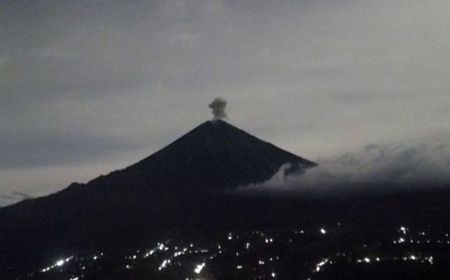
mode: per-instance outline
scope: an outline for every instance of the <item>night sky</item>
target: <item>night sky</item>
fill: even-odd
[[[218,95],[228,100],[227,114],[229,122],[259,137],[311,160],[333,157],[359,150],[366,154],[371,144],[397,148],[403,144],[421,148],[411,155],[419,162],[424,157],[438,160],[439,167],[450,165],[450,156],[444,156],[450,135],[450,21],[448,0],[423,1],[419,0],[376,1],[336,0],[200,0],[128,1],[2,0],[0,8],[0,206],[26,197],[43,195],[62,189],[75,180],[83,182],[118,168],[122,168],[158,150],[211,117],[208,105]],[[410,163],[412,158],[401,153],[392,160]],[[424,142],[439,149],[420,146]]]

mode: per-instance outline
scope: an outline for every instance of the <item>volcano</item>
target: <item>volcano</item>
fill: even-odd
[[[161,187],[168,192],[176,191],[181,192],[214,191],[231,189],[241,185],[263,182],[273,176],[284,163],[290,165],[290,171],[300,171],[305,168],[315,166],[315,163],[280,149],[249,134],[221,120],[214,121],[207,121],[162,150],[121,172],[121,176],[125,176],[132,180],[139,179],[146,183]]]
[[[176,230],[185,231],[193,228],[212,227],[222,227],[229,223],[246,223],[236,211],[237,204],[226,194],[241,186],[267,181],[285,165],[290,166],[284,172],[301,172],[307,168],[314,167],[315,163],[278,148],[251,135],[221,120],[205,122],[163,149],[135,164],[126,168],[95,179],[85,184],[74,183],[60,192],[44,197],[23,201],[14,205],[0,209],[0,260],[3,274],[12,275],[34,265],[40,265],[40,261],[66,251],[77,251],[89,248],[115,248],[120,244],[133,244],[141,242],[163,232]]]

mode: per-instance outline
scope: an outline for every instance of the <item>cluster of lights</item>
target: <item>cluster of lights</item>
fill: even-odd
[[[170,266],[176,263],[174,260],[184,255],[191,254],[195,255],[196,254],[205,254],[209,252],[209,249],[195,248],[195,244],[191,243],[185,247],[172,246],[173,250],[170,254],[171,249],[168,245],[170,242],[170,240],[166,240],[165,242],[159,242],[151,249],[145,252],[142,256],[143,259],[148,259],[148,258],[157,256],[158,254],[162,254],[167,256],[168,253],[170,253],[169,257],[162,260],[160,264],[157,269],[158,272],[162,272]],[[135,254],[124,258],[128,260],[136,261],[139,256]],[[134,267],[128,263],[125,267],[128,269],[133,269]],[[138,253],[141,251],[139,250],[136,252]],[[220,248],[220,245],[217,247]]]
[[[41,272],[44,273],[48,272],[56,268],[61,267],[72,260],[74,257],[72,256],[64,259],[61,259],[57,261],[52,265],[41,269]]]
[[[194,273],[199,274],[200,274],[202,270],[203,270],[206,265],[204,262],[203,263],[196,265],[195,270],[194,268]]]
[[[305,231],[301,229],[296,229],[288,232],[284,235],[277,232],[257,230],[240,235],[236,232],[226,232],[222,237],[220,242],[213,243],[211,247],[202,248],[193,243],[183,243],[173,244],[171,240],[156,243],[153,248],[142,251],[138,250],[134,253],[126,256],[122,269],[133,270],[138,266],[140,262],[148,261],[155,264],[153,272],[157,274],[162,273],[171,273],[173,267],[185,267],[193,274],[185,276],[196,276],[192,279],[199,279],[207,264],[211,266],[212,262],[222,254],[227,254],[227,257],[232,257],[230,269],[234,269],[236,273],[249,272],[264,272],[264,279],[280,277],[276,271],[276,267],[280,260],[278,255],[265,253],[256,258],[250,263],[242,263],[248,254],[253,255],[253,251],[258,252],[262,249],[277,248],[289,241],[289,246],[298,240],[308,240],[312,237],[318,240],[339,234],[339,231],[332,227],[321,226],[307,229],[308,234],[306,239],[297,235],[305,235]],[[311,263],[312,267],[307,272],[311,277],[326,270],[326,266],[333,265],[340,259],[346,260],[349,264],[362,265],[376,264],[382,262],[419,262],[434,265],[434,256],[425,256],[417,249],[414,254],[409,251],[407,255],[392,256],[378,255],[368,252],[357,258],[348,258],[345,252],[322,256],[317,262]],[[430,233],[424,231],[416,232],[407,226],[401,225],[391,232],[398,235],[392,242],[396,244],[429,244],[435,241],[439,244],[450,244],[449,234],[441,231],[438,239],[433,240]],[[61,268],[75,258],[73,256],[68,258],[58,260],[53,264],[40,270],[43,274],[57,268]],[[84,263],[83,270],[89,265],[83,261],[96,260],[103,257],[103,253],[98,253],[88,258],[80,258],[80,264]],[[371,246],[368,242],[360,243],[361,248],[367,251],[377,247]],[[71,276],[70,280],[78,280],[84,277],[80,276]],[[57,270],[63,272],[62,268]],[[392,244],[390,240],[388,244]]]
[[[75,256],[71,256],[67,258],[63,258],[58,260],[53,264],[47,267],[43,268],[39,270],[41,273],[48,273],[48,272],[56,270],[61,272],[66,270],[66,266],[69,262],[72,263],[77,264],[79,267],[80,271],[83,271],[87,269],[86,265],[93,265],[92,261],[94,262],[98,260],[103,257],[104,257],[104,253],[102,252],[96,252],[95,254],[89,257],[85,257],[75,258]],[[68,280],[79,280],[85,276],[82,274],[78,276],[74,275],[73,275],[68,278]],[[31,277],[35,274],[33,273],[29,273],[28,276]],[[88,262],[89,264],[85,263]]]
[[[329,263],[329,259],[328,258],[324,258],[326,259],[323,259],[319,262],[316,264],[314,272],[320,272],[325,265]]]
[[[273,243],[274,239],[273,241],[273,238],[266,238],[265,241],[266,244],[271,243]]]
[[[356,259],[356,263],[360,264],[364,264],[364,263],[368,264],[372,262],[393,261],[419,261],[423,263],[428,263],[433,266],[433,256],[425,257],[421,257],[417,255],[413,254],[412,254],[400,257],[372,257],[365,257],[361,259]]]
[[[162,271],[163,270],[170,264],[171,264],[171,259],[165,259],[167,260],[163,260],[163,261],[159,267],[158,266],[158,271]]]
[[[381,257],[367,256],[360,258],[355,259],[354,262],[357,264],[369,264],[383,262],[402,261],[406,262],[410,261],[415,262],[427,263],[430,265],[434,265],[434,260],[433,256],[423,257],[413,254],[399,257]],[[347,255],[344,253],[339,253],[332,257],[322,258],[319,262],[315,264],[315,267],[312,272],[315,273],[319,273],[323,271],[327,265],[332,265],[336,262],[332,258],[337,258]],[[311,279],[310,277],[306,279]]]
[[[441,238],[437,238],[433,239],[429,237],[427,239],[427,233],[424,231],[419,231],[417,239],[415,239],[411,236],[411,232],[408,227],[404,226],[400,226],[398,230],[398,232],[402,235],[396,239],[391,242],[394,244],[430,244],[434,243],[439,244],[445,244],[450,245],[450,242],[449,235],[447,232],[443,234],[444,236],[441,235]]]
[[[151,257],[157,257],[167,256],[167,253],[172,249],[168,246],[169,240],[163,242],[159,242],[152,248],[142,253],[139,249],[135,254],[124,257],[129,263],[125,264],[125,269],[130,270],[134,269],[136,262],[141,259],[145,260]],[[196,249],[194,244],[190,243],[188,247],[177,248],[177,246],[173,247],[174,251],[167,257],[162,260],[157,268],[157,272],[162,272],[171,265],[176,264],[181,265],[180,261],[175,263],[175,259],[184,255],[204,254],[209,253],[209,249]],[[274,237],[269,236],[266,232],[259,230],[252,232],[252,235],[260,236],[262,238],[262,242],[269,245],[275,242]],[[59,260],[53,265],[45,268],[40,271],[46,272],[56,267],[62,266],[73,257],[65,259]],[[221,244],[219,244],[215,253],[209,255],[209,259],[212,260],[219,255],[223,253],[223,249]],[[227,241],[240,240],[239,236],[232,232],[228,232],[226,236]],[[195,266],[194,273],[199,274],[203,269],[206,264],[203,262]],[[306,233],[303,229],[297,229],[293,231],[293,235],[302,235]],[[243,244],[246,251],[250,251],[252,246],[251,242],[248,241]],[[260,259],[256,262],[258,266],[262,266],[266,265],[266,260]],[[272,262],[280,260],[278,256],[271,257],[268,257],[267,261]],[[326,228],[318,228],[321,235],[327,234]],[[239,263],[236,267],[236,270],[242,270],[245,266]],[[273,278],[277,277],[277,272],[270,272],[269,275]],[[234,256],[240,257],[242,252],[236,251]],[[97,260],[100,256],[94,255],[92,260]],[[292,238],[289,238],[289,243],[293,242]],[[85,270],[85,265],[80,269]],[[99,254],[103,257],[103,252]]]

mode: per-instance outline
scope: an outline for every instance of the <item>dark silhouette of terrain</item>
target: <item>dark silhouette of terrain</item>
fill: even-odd
[[[236,198],[226,194],[232,189],[252,183],[263,182],[275,174],[283,164],[290,163],[290,168],[285,172],[301,172],[304,168],[313,167],[315,163],[280,149],[253,136],[221,120],[216,120],[203,123],[173,143],[145,159],[125,169],[113,172],[106,176],[101,176],[85,184],[74,183],[62,191],[45,197],[28,200],[0,209],[0,273],[10,275],[38,267],[49,258],[61,252],[94,248],[120,248],[143,242],[161,234],[174,231],[192,231],[250,222],[239,208],[247,208],[247,201],[241,202]],[[260,216],[256,212],[261,205],[257,203],[249,216]]]

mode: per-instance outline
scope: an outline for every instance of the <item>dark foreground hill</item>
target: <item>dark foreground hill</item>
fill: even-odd
[[[301,171],[316,164],[312,162],[280,149],[253,136],[223,121],[218,121],[204,123],[165,148],[145,159],[127,168],[96,179],[86,184],[74,183],[62,191],[49,196],[25,201],[0,209],[0,274],[13,275],[27,270],[62,252],[94,248],[114,248],[118,249],[148,240],[163,233],[174,231],[188,231],[201,228],[219,228],[235,224],[253,222],[258,223],[263,220],[259,213],[250,211],[249,215],[256,218],[244,218],[246,213],[239,213],[239,202],[233,198],[226,196],[227,192],[239,186],[266,181],[276,173],[284,163],[291,166],[288,172]]]

